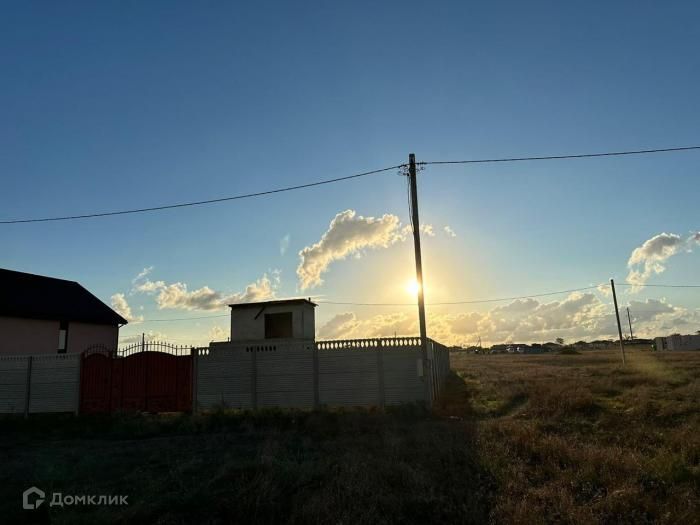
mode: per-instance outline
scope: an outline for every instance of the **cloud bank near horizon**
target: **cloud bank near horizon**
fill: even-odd
[[[480,338],[486,344],[492,344],[509,342],[523,343],[551,341],[559,337],[569,341],[617,338],[616,320],[611,304],[604,302],[595,293],[580,293],[576,292],[559,301],[541,302],[535,299],[519,299],[484,312],[442,313],[428,312],[428,333],[431,338],[448,345],[472,345]],[[413,312],[380,314],[360,319],[355,312],[344,312],[334,316],[321,326],[318,332],[319,339],[344,339],[417,335],[418,331],[417,319]],[[653,336],[685,329],[694,331],[700,322],[700,310],[691,310],[675,306],[663,300],[647,299],[643,301],[630,301],[629,306],[636,336]]]

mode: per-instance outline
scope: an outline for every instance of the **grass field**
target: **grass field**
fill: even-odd
[[[39,417],[0,420],[0,514],[0,521],[75,523],[118,522],[201,523],[293,522],[356,523],[700,523],[700,353],[654,353],[633,349],[623,369],[616,350],[583,352],[578,355],[452,355],[453,375],[445,396],[432,415],[414,406],[383,412],[364,411],[297,413],[273,412],[169,416],[127,415],[109,418]],[[48,501],[36,511],[21,511],[21,492],[30,485],[65,494],[128,495],[129,506],[95,506],[49,507]]]

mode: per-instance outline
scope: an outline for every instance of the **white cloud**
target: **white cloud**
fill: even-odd
[[[399,218],[391,214],[385,214],[380,218],[358,216],[354,210],[346,210],[337,214],[330,223],[328,230],[323,234],[319,242],[304,248],[299,252],[300,260],[297,272],[302,290],[323,284],[322,276],[328,269],[329,265],[335,261],[342,260],[351,255],[361,255],[363,250],[368,249],[385,248],[403,239]]]
[[[693,244],[700,244],[700,232],[695,233],[685,240],[678,234],[664,232],[656,235],[647,240],[640,246],[633,250],[627,263],[629,270],[627,277],[627,282],[637,285],[645,284],[652,275],[663,273],[666,268],[666,261],[683,250],[691,251]],[[633,287],[631,291],[638,291],[640,287]]]
[[[331,221],[328,229],[317,243],[304,248],[299,252],[300,262],[297,271],[300,286],[302,290],[318,286],[323,283],[322,275],[328,271],[330,265],[334,262],[348,258],[360,259],[366,249],[386,248],[398,242],[404,241],[412,235],[412,225],[402,225],[398,217],[392,214],[385,214],[379,218],[358,216],[355,210],[348,209],[337,214]],[[424,224],[420,226],[421,233],[429,237],[436,237],[433,224]]]
[[[611,288],[607,283],[602,283],[598,285],[597,286],[597,291],[607,297],[612,295]]]
[[[448,225],[445,225],[443,229],[444,231],[448,236],[453,238],[457,236],[453,229]]]
[[[288,233],[281,238],[279,243],[279,247],[280,255],[285,255],[289,247],[290,243],[290,234]]]
[[[405,240],[411,237],[413,233],[413,229],[412,225],[408,224],[403,226],[400,231],[399,240]],[[420,229],[421,233],[429,237],[435,237],[434,226],[431,224],[421,224]]]
[[[207,311],[224,309],[228,304],[260,301],[274,298],[279,284],[279,271],[272,272],[272,280],[265,274],[259,279],[252,283],[248,284],[242,292],[228,294],[218,291],[206,286],[190,291],[186,283],[178,282],[168,284],[163,281],[154,281],[146,280],[138,283],[135,287],[135,291],[153,294],[158,293],[155,299],[158,309],[208,310]]]
[[[111,305],[114,310],[125,319],[130,322],[139,322],[143,321],[143,316],[134,316],[132,312],[131,308],[126,299],[124,293],[117,293],[111,296]]]
[[[219,326],[213,326],[209,331],[209,336],[212,341],[221,341],[225,340],[229,338],[229,332],[228,328],[226,328]]]
[[[153,331],[149,331],[144,333],[143,337],[146,342],[153,341],[168,341],[168,335],[162,332]],[[120,337],[119,341],[119,345],[130,345],[136,343],[140,343],[142,340],[142,334],[136,334],[123,337]]]
[[[358,322],[354,313],[350,312],[335,315],[319,329],[319,338],[324,339],[337,339],[342,338],[354,332],[358,325]]]
[[[142,279],[148,275],[153,271],[154,267],[155,266],[148,266],[150,267],[145,267],[132,281],[133,285],[134,284]]]

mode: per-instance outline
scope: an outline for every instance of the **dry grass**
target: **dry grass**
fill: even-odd
[[[471,406],[476,413],[479,455],[499,486],[491,511],[491,520],[502,523],[700,523],[700,353],[654,353],[634,349],[629,353],[626,368],[621,366],[617,350],[584,352],[580,355],[502,356],[455,355],[452,364],[466,384]],[[464,413],[464,402],[454,399],[465,396],[457,382],[442,408],[444,414]]]
[[[0,420],[0,521],[75,523],[282,523],[700,523],[700,353],[655,354],[632,350],[625,368],[620,367],[618,354],[613,350],[582,352],[578,355],[452,355],[453,375],[443,400],[432,415],[412,406],[390,411],[216,413],[195,416],[45,417]],[[31,484],[66,494],[129,494],[129,507],[51,508],[46,505],[33,512],[19,510],[21,491]]]

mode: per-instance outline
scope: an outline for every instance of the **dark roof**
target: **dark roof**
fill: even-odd
[[[232,308],[253,307],[272,306],[281,305],[285,305],[308,304],[314,307],[318,306],[309,299],[301,298],[295,298],[291,299],[272,300],[257,302],[228,304]]]
[[[118,314],[83,287],[77,282],[4,269],[0,269],[0,315],[13,317],[67,321],[114,325],[126,324],[127,320]]]

